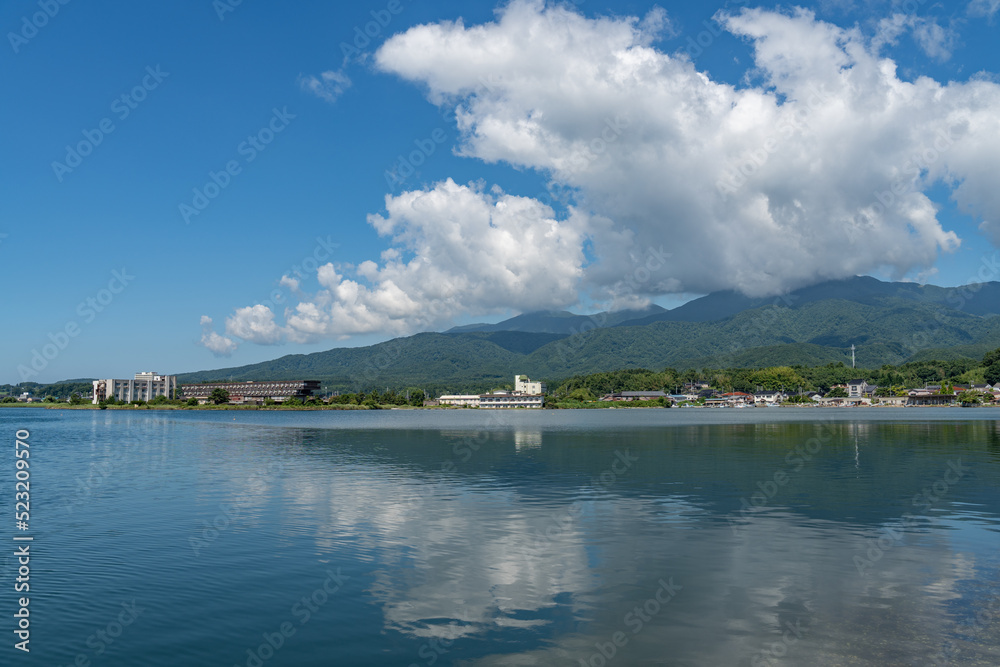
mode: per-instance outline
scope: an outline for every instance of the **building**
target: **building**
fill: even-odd
[[[875,385],[869,385],[864,379],[856,379],[848,381],[846,389],[849,398],[855,398],[870,397],[878,387]]]
[[[313,392],[320,390],[321,382],[314,380],[298,380],[296,381],[257,381],[235,382],[220,382],[184,385],[181,389],[183,399],[188,400],[194,398],[200,403],[206,403],[214,390],[221,389],[228,393],[230,403],[241,404],[260,404],[269,399],[279,403],[294,398],[304,401],[312,397]]]
[[[543,406],[546,384],[539,382],[533,382],[525,375],[515,375],[515,388],[514,392],[499,391],[489,394],[465,395],[443,395],[437,398],[439,404],[465,407],[500,408],[524,407],[539,408]]]
[[[111,397],[123,402],[142,401],[149,401],[161,395],[172,399],[177,389],[177,377],[170,375],[160,375],[155,372],[141,372],[135,374],[133,379],[106,379],[93,381],[92,404],[97,404]]]
[[[479,396],[479,407],[493,409],[522,408],[543,408],[544,396],[540,394],[533,395],[521,393],[495,392],[490,394],[483,394]]]
[[[912,393],[907,397],[906,406],[943,406],[952,405],[957,402],[957,398],[955,394],[939,393]]]
[[[480,407],[480,395],[476,394],[477,395],[442,395],[437,400],[440,405],[452,405],[464,407]]]
[[[533,382],[525,375],[515,375],[514,394],[542,395],[546,393],[546,384],[539,382]]]
[[[668,398],[664,391],[624,391],[606,395],[601,398],[602,401],[651,401],[663,398]]]
[[[756,392],[753,396],[754,403],[759,406],[773,405],[777,405],[788,399],[788,395],[781,391],[774,390],[772,391],[764,391]]]
[[[742,392],[730,392],[725,393],[718,397],[704,400],[704,407],[745,407],[754,405],[754,395]]]

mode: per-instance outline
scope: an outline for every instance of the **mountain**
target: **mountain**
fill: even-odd
[[[344,390],[420,386],[433,393],[448,391],[478,391],[511,384],[515,372],[552,382],[575,375],[626,368],[663,368],[746,367],[795,364],[812,365],[851,361],[851,345],[856,346],[857,366],[871,368],[913,360],[977,358],[1000,344],[1000,282],[957,288],[884,282],[864,277],[825,283],[797,290],[783,297],[759,299],[728,292],[711,294],[669,311],[655,308],[586,317],[563,311],[528,313],[495,325],[471,325],[439,333],[423,333],[362,348],[339,348],[307,355],[291,355],[253,365],[180,374],[179,382],[190,383],[221,379],[320,379],[327,388]]]
[[[708,322],[730,317],[744,311],[767,306],[798,308],[821,301],[839,299],[865,305],[914,304],[928,304],[937,305],[975,315],[1000,314],[1000,283],[994,282],[971,285],[960,288],[946,288],[930,285],[919,285],[915,283],[885,282],[866,276],[859,276],[843,280],[829,281],[793,291],[785,295],[762,298],[752,298],[730,290],[713,293],[682,305],[674,309],[622,322],[623,326],[640,326],[660,321]]]
[[[602,327],[615,326],[623,322],[657,316],[670,311],[654,304],[644,309],[637,309],[598,313],[594,315],[579,315],[566,311],[538,311],[522,314],[495,324],[478,323],[454,327],[445,333],[452,333],[512,331],[560,334],[572,334],[598,326]]]

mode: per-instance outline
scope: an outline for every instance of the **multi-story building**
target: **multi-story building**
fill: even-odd
[[[490,394],[468,395],[442,395],[437,399],[440,404],[449,405],[485,408],[512,408],[516,407],[539,408],[543,407],[546,384],[539,382],[532,382],[526,375],[515,375],[515,392],[499,391]]]
[[[170,375],[160,375],[155,372],[141,372],[135,374],[133,379],[105,379],[93,381],[92,404],[97,404],[111,397],[124,402],[130,402],[139,400],[148,401],[159,396],[173,398],[177,388],[177,377]]]
[[[508,408],[542,408],[544,399],[542,395],[534,395],[503,392],[497,392],[490,394],[484,394],[479,396],[479,408],[499,409]]]
[[[878,387],[874,385],[869,385],[864,379],[856,379],[848,381],[846,389],[849,398],[861,398],[867,396],[871,396]]]
[[[515,375],[515,382],[514,393],[518,394],[541,395],[546,394],[546,384],[539,382],[533,382],[525,375]]]
[[[303,400],[311,398],[314,391],[319,391],[321,387],[321,382],[313,380],[300,380],[298,381],[257,381],[235,382],[218,382],[186,385],[182,385],[182,398],[186,400],[193,398],[202,403],[206,403],[215,389],[221,389],[227,392],[229,396],[229,402],[239,404],[254,403],[259,404],[269,399],[280,403],[292,398]]]

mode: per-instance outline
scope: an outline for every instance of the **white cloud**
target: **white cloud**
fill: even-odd
[[[942,85],[925,77],[910,84],[897,78],[893,61],[878,57],[860,30],[824,23],[805,9],[787,13],[753,10],[717,16],[724,28],[752,44],[755,70],[767,83],[739,88],[710,78],[685,59],[662,53],[648,44],[634,19],[586,18],[565,7],[544,7],[540,2],[512,2],[493,23],[467,27],[458,22],[418,26],[385,42],[375,59],[381,69],[427,86],[431,101],[456,105],[465,156],[545,171],[555,184],[576,189],[581,206],[615,222],[604,229],[588,229],[600,261],[585,272],[588,283],[599,288],[628,268],[627,256],[662,243],[674,253],[665,276],[647,284],[652,293],[659,286],[699,293],[730,287],[761,296],[821,280],[886,269],[899,276],[931,267],[940,252],[954,249],[960,240],[937,221],[936,206],[923,192],[936,180],[961,183],[955,196],[971,210],[985,206],[987,193],[969,185],[996,169],[998,136],[995,106],[1000,100],[999,87],[983,81]],[[611,118],[626,121],[617,137],[604,134]],[[933,148],[940,131],[951,132],[944,151]]]
[[[460,186],[449,179],[430,189],[386,197],[386,215],[370,215],[368,221],[380,235],[390,239],[391,248],[382,253],[381,262],[367,261],[355,267],[326,264],[317,271],[321,290],[312,300],[301,302],[287,314],[288,338],[301,341],[373,332],[407,333],[445,323],[466,312],[498,312],[514,307],[529,309],[560,307],[576,303],[583,261],[582,234],[589,220],[574,212],[568,220],[558,221],[550,208],[532,199],[508,195],[496,189],[486,193],[481,186]]]
[[[1000,86],[985,76],[943,84],[926,77],[904,82],[880,49],[908,29],[930,54],[945,57],[951,43],[926,20],[894,16],[874,35],[817,20],[811,12],[750,10],[716,16],[721,26],[752,46],[754,83],[735,86],[699,71],[686,57],[670,55],[654,48],[656,30],[670,30],[661,9],[646,18],[586,18],[567,6],[515,0],[498,11],[496,22],[466,27],[461,21],[416,26],[387,40],[374,56],[377,68],[425,87],[430,101],[456,110],[462,155],[489,163],[504,162],[546,174],[554,187],[575,193],[577,207],[562,221],[543,202],[445,181],[428,189],[386,197],[386,213],[368,220],[390,245],[379,259],[355,266],[327,264],[318,270],[319,292],[287,310],[281,327],[270,312],[241,310],[227,322],[227,333],[260,342],[305,341],[373,332],[403,334],[445,323],[459,315],[570,306],[583,294],[608,303],[635,302],[654,295],[736,289],[752,295],[773,294],[823,280],[873,272],[900,278],[932,269],[940,253],[955,249],[961,240],[937,220],[937,205],[924,193],[943,182],[962,210],[980,219],[983,232],[1000,244],[1000,191],[994,177],[1000,164]],[[670,257],[661,267],[641,274],[648,249],[662,247]]]
[[[298,81],[301,88],[332,104],[350,87],[352,83],[349,77],[341,70],[335,71],[334,70],[322,72],[319,77],[312,75],[300,75]]]
[[[274,312],[267,306],[261,304],[237,309],[232,316],[228,317],[226,321],[226,333],[244,340],[260,344],[274,344],[280,342],[283,336],[282,331],[274,321]]]
[[[238,344],[231,339],[214,332],[212,328],[213,322],[212,318],[207,316],[202,316],[200,322],[202,329],[202,335],[200,341],[200,345],[204,346],[216,356],[221,357],[229,357],[238,348]]]
[[[283,275],[278,284],[284,287],[288,287],[292,291],[297,293],[300,289],[300,282],[298,279],[291,277],[287,275]]]
[[[1000,8],[1000,0],[972,0],[967,7],[967,12],[970,16],[977,17],[985,17],[992,21]]]
[[[872,44],[876,51],[884,44],[896,44],[901,35],[910,30],[915,41],[928,57],[943,62],[949,60],[958,40],[958,34],[954,27],[945,28],[938,24],[935,19],[917,16],[910,14],[897,13],[880,21],[878,31]]]

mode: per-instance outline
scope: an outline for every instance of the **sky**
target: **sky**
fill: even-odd
[[[0,108],[0,260],[5,286],[0,296],[0,383],[188,372],[251,363],[548,309],[582,312],[679,303],[722,288],[766,297],[825,280],[861,275],[950,286],[999,279],[1000,209],[1000,64],[995,48],[1000,0],[962,2],[838,0],[792,5],[733,0],[720,4],[579,1],[287,3],[187,0],[168,4],[11,0],[0,7],[0,88],[5,93]]]

